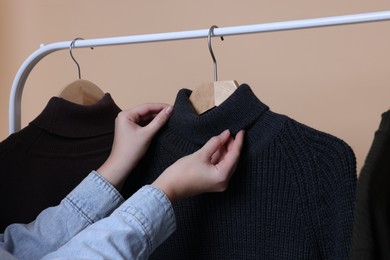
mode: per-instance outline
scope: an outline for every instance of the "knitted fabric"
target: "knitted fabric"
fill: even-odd
[[[390,110],[382,114],[382,119],[378,129],[375,134],[374,139],[360,174],[356,191],[356,203],[351,254],[350,259],[358,260],[383,259],[390,259],[390,192],[389,188],[390,184]]]
[[[225,129],[229,129],[234,135],[241,129],[246,129],[244,145],[238,166],[225,192],[204,194],[177,202],[174,206],[177,222],[177,231],[153,253],[151,259],[347,259],[351,241],[356,175],[356,165],[354,153],[346,143],[335,137],[301,124],[286,116],[274,113],[256,97],[248,85],[243,84],[221,105],[201,115],[197,115],[189,100],[190,90],[185,89],[179,90],[174,106],[174,112],[166,126],[156,136],[144,158],[130,176],[125,184],[123,194],[128,197],[141,186],[152,182],[170,165],[180,158],[197,150],[213,136],[220,134]]]
[[[78,105],[57,97],[51,98],[47,105],[38,117],[33,120],[30,124],[18,132],[11,135],[0,143],[0,203],[1,207],[0,222],[0,233],[11,223],[27,223],[35,219],[42,210],[48,207],[57,205],[88,173],[101,165],[109,155],[113,140],[115,118],[120,111],[119,107],[115,104],[110,95],[106,94],[100,101],[93,105],[89,106]]]

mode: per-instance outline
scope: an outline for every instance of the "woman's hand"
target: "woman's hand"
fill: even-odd
[[[223,133],[210,139],[200,150],[192,154],[182,158],[169,167],[151,184],[164,192],[172,202],[191,196],[206,192],[220,192],[225,190],[238,162],[240,153],[242,147],[244,136],[244,131],[238,132],[234,140],[226,129]]]
[[[158,131],[167,121],[172,113],[172,106],[158,103],[159,104],[145,104],[119,113],[115,121],[115,128],[114,139],[111,153],[106,162],[96,171],[119,190],[122,186],[129,172],[134,169],[140,159],[143,157],[149,146],[153,137]]]

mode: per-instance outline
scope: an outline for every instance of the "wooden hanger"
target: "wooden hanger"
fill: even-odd
[[[60,92],[59,97],[74,103],[82,105],[91,105],[95,103],[100,100],[105,94],[98,86],[91,82],[83,79],[79,79],[71,83],[64,87],[62,91]]]
[[[213,60],[214,68],[214,81],[202,83],[194,87],[189,99],[191,103],[195,110],[199,115],[221,104],[236,90],[239,85],[236,80],[222,81],[217,81],[217,63],[211,45],[211,34],[213,34],[214,28],[218,28],[215,24],[209,29],[208,40],[208,46]],[[224,40],[222,36],[220,40]]]
[[[191,103],[198,115],[202,114],[207,111],[221,104],[237,89],[238,85],[237,81],[215,81],[213,82],[206,82],[196,86],[193,90],[189,98]]]
[[[64,87],[61,91],[58,96],[71,102],[82,105],[91,105],[99,101],[103,97],[105,93],[95,84],[87,80],[81,79],[81,72],[80,67],[78,63],[74,57],[72,53],[72,49],[76,41],[83,38],[75,38],[72,42],[70,46],[70,53],[71,57],[76,64],[78,69],[78,73],[79,79],[70,83]]]

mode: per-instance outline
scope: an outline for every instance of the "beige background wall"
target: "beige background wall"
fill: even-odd
[[[260,99],[275,111],[289,116],[301,122],[344,139],[355,151],[360,169],[370,146],[382,112],[386,111],[390,106],[390,21],[374,23],[226,37],[224,42],[214,39],[213,44],[219,67],[219,80],[234,79],[241,83],[248,83]],[[48,43],[71,40],[77,37],[92,38],[121,36],[209,28],[213,23],[221,27],[302,19],[390,10],[390,2],[383,0],[371,1],[361,0],[349,1],[345,0],[317,1],[304,0],[288,1],[229,1],[223,0],[201,1],[138,1],[70,0],[64,1],[42,0],[0,0],[0,141],[8,137],[8,98],[13,79],[22,62],[43,43]],[[74,53],[81,66],[83,78],[90,80],[112,95],[122,110],[143,102],[173,102],[178,90],[184,87],[189,88],[201,82],[212,80],[213,70],[206,39],[107,47],[78,49]],[[51,96],[57,95],[64,86],[77,78],[77,69],[66,50],[48,55],[34,68],[26,83],[22,101],[22,128],[40,113]]]

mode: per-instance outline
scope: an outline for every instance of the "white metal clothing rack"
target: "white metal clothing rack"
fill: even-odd
[[[384,11],[349,15],[300,20],[240,26],[215,28],[213,32],[214,37],[256,33],[276,31],[319,27],[350,24],[372,22],[390,20],[390,11]],[[10,93],[9,108],[9,134],[15,133],[21,129],[21,99],[24,86],[27,78],[34,67],[42,58],[51,53],[59,50],[68,49],[72,41],[67,41],[63,42],[59,42],[46,45],[43,45],[26,59],[16,74]],[[118,37],[81,40],[74,43],[74,48],[92,47],[140,43],[164,41],[182,40],[187,39],[204,38],[208,37],[209,29],[196,30],[141,35]]]

